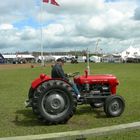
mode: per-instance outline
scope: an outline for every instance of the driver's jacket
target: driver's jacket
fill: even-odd
[[[52,78],[62,78],[64,80],[68,81],[68,79],[62,68],[63,67],[59,64],[55,64],[52,68],[51,75]]]

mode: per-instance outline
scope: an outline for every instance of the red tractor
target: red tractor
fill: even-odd
[[[115,117],[120,116],[123,112],[125,107],[125,103],[123,98],[121,96],[117,95],[116,94],[116,88],[119,83],[119,82],[115,76],[111,75],[88,75],[88,71],[85,71],[85,75],[80,76],[77,72],[72,74],[74,82],[77,86],[78,89],[80,93],[80,98],[77,98],[77,95],[75,94],[71,84],[68,82],[61,79],[54,79],[44,74],[41,74],[39,78],[36,79],[32,82],[30,90],[29,89],[28,99],[26,102],[26,107],[32,107],[32,109],[37,118],[45,123],[50,124],[58,124],[65,123],[72,117],[76,110],[77,105],[84,104],[88,104],[92,107],[94,108],[103,107],[105,112],[108,117]]]

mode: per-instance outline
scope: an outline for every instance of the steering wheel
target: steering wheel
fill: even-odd
[[[80,74],[80,72],[75,72],[67,75],[69,76],[67,77],[74,77]]]

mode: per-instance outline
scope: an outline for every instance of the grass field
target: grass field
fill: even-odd
[[[0,65],[0,137],[15,136],[37,134],[42,134],[46,133],[59,132],[73,130],[86,129],[106,126],[125,123],[128,123],[136,121],[140,121],[140,64],[97,64],[91,63],[91,73],[98,74],[113,74],[117,76],[121,84],[118,87],[118,94],[122,95],[125,98],[126,104],[125,112],[120,117],[114,118],[107,118],[102,108],[94,110],[89,107],[89,105],[83,105],[78,107],[75,115],[71,118],[67,124],[63,125],[53,125],[49,126],[40,123],[32,113],[32,109],[26,109],[24,106],[24,102],[27,97],[28,90],[30,86],[31,81],[35,78],[41,73],[45,73],[50,75],[50,70],[51,68],[49,64],[45,67],[36,66],[33,68],[30,67],[30,65]],[[72,64],[74,65],[68,63],[64,66],[64,70],[68,73],[78,71],[82,74],[85,68],[86,68],[86,64],[80,63],[82,64]],[[140,130],[137,130],[136,134],[140,134]],[[104,139],[110,139],[110,137],[105,137]],[[121,134],[119,139],[121,140]]]

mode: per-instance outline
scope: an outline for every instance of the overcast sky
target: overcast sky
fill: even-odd
[[[135,47],[140,48],[140,0],[56,0],[60,6],[55,6],[50,4],[42,3],[42,0],[4,0],[0,5],[0,53],[28,51],[40,51],[41,35],[40,30],[41,24],[43,29],[43,43],[44,51],[68,51],[83,50],[89,48],[91,52],[94,52],[97,40],[100,39],[99,44],[99,48],[104,52],[118,52],[128,48],[131,44]],[[40,13],[41,2],[42,4],[42,19],[40,20],[41,11]]]

